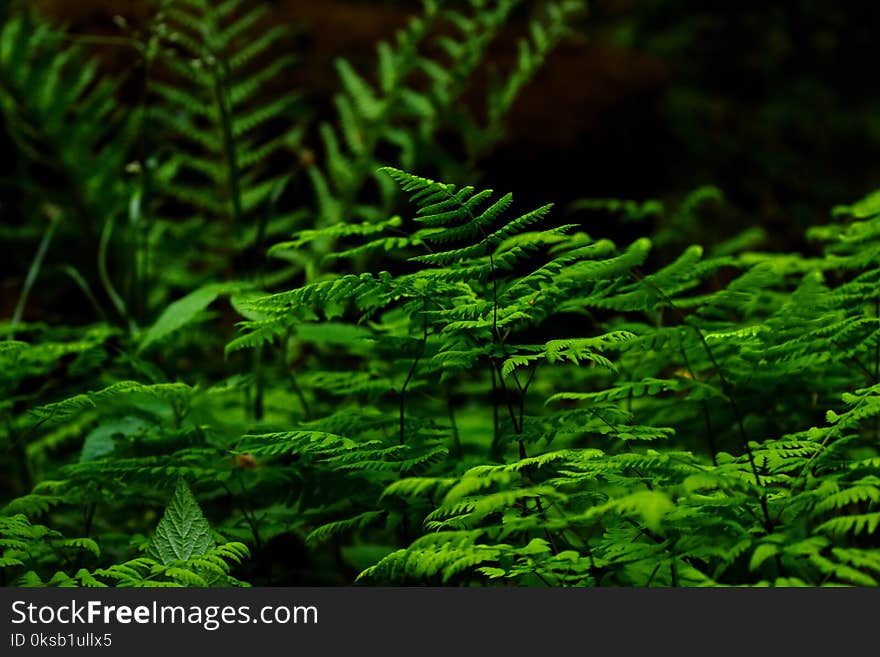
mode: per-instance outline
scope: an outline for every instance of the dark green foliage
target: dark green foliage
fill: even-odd
[[[132,46],[143,54],[147,74],[138,110],[115,109],[116,93],[81,47],[25,11],[15,11],[0,33],[0,110],[21,162],[19,184],[36,186],[45,154],[71,176],[52,186],[58,198],[28,197],[19,210],[35,214],[16,231],[31,250],[14,316],[0,325],[0,436],[4,476],[0,493],[0,570],[5,584],[68,586],[215,586],[313,583],[596,586],[877,585],[880,577],[880,291],[880,203],[876,194],[834,211],[834,221],[808,230],[817,250],[808,254],[758,252],[761,234],[751,229],[706,249],[686,242],[706,202],[722,203],[718,190],[702,187],[671,210],[659,202],[585,201],[577,209],[602,209],[636,223],[656,218],[656,232],[624,243],[593,237],[549,205],[520,209],[513,194],[478,188],[480,158],[502,138],[504,117],[578,14],[580,3],[544,2],[519,43],[519,60],[486,89],[483,114],[461,100],[498,34],[509,26],[517,1],[425,2],[422,13],[379,49],[375,77],[340,59],[336,119],[316,125],[299,96],[272,87],[276,75],[296,62],[285,53],[286,31],[261,25],[261,4],[181,0],[167,4]],[[28,299],[60,268],[95,311],[81,322],[30,321]],[[51,246],[56,225],[94,261],[94,272],[76,267]],[[68,217],[79,213],[98,241],[69,237]]]
[[[265,229],[266,206],[284,190],[290,176],[267,174],[266,162],[272,156],[296,146],[300,132],[292,127],[297,100],[294,94],[286,93],[267,99],[259,93],[292,63],[290,56],[270,56],[287,33],[281,25],[264,31],[260,27],[267,8],[242,1],[215,3],[198,0],[179,0],[168,5],[161,46],[174,50],[159,63],[169,69],[170,79],[152,83],[157,98],[151,111],[155,121],[176,136],[174,149],[166,153],[169,183],[168,191],[174,199],[193,206],[232,226],[234,234],[239,238],[246,227]],[[281,126],[267,139],[262,128],[273,123]]]
[[[0,101],[7,129],[19,150],[21,172],[26,185],[39,185],[42,181],[39,165],[51,169],[67,183],[66,194],[51,200],[64,207],[67,229],[85,231],[94,236],[101,231],[100,215],[118,213],[126,200],[126,180],[120,176],[138,118],[137,113],[125,116],[117,110],[116,85],[99,74],[99,63],[82,47],[64,44],[63,34],[25,14],[13,16],[2,26],[0,64]]]
[[[144,548],[143,555],[119,564],[91,571],[80,567],[72,577],[59,570],[48,580],[42,581],[36,571],[60,558],[67,559],[79,553],[87,553],[96,558],[102,555],[97,543],[90,538],[65,539],[57,532],[40,525],[32,525],[24,514],[0,516],[0,534],[4,551],[1,562],[3,568],[31,567],[17,583],[24,586],[88,586],[92,587],[115,586],[232,586],[243,584],[228,575],[231,565],[240,563],[248,554],[247,547],[239,542],[217,546],[209,534],[210,528],[186,485],[181,482],[176,489],[163,518],[159,523],[152,538]]]

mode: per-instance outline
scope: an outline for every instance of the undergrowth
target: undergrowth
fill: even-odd
[[[765,252],[756,229],[704,247],[686,242],[705,205],[722,202],[716,189],[700,188],[679,205],[588,199],[570,210],[518,207],[512,193],[479,188],[481,160],[503,139],[505,117],[556,46],[584,16],[579,2],[534,2],[512,70],[494,70],[491,44],[523,22],[517,0],[425,1],[420,14],[377,50],[375,71],[358,71],[346,59],[336,62],[340,83],[332,118],[316,116],[304,93],[278,90],[277,76],[296,63],[284,27],[266,27],[263,7],[243,0],[164,2],[151,21],[118,41],[138,55],[136,102],[119,104],[120,90],[83,43],[17,4],[9,10],[0,33],[0,112],[17,160],[3,236],[20,246],[18,295],[0,329],[0,464],[0,573],[7,586],[212,586],[289,584],[635,586],[877,585],[880,567],[880,192],[834,210],[832,221],[810,229],[811,253]],[[574,212],[587,208],[627,221],[657,220],[631,244],[593,237]],[[481,75],[492,79],[475,108],[472,90]]]

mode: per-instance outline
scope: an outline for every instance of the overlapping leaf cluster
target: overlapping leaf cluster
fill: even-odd
[[[368,541],[393,531],[405,544],[362,572],[359,580],[376,583],[473,582],[479,579],[566,585],[876,584],[876,443],[877,327],[872,250],[878,215],[871,198],[837,213],[860,220],[813,230],[816,239],[832,240],[820,258],[746,252],[707,257],[694,245],[673,262],[645,274],[651,243],[645,238],[623,247],[590,238],[570,225],[545,227],[550,206],[511,216],[512,196],[441,183],[393,170],[385,171],[412,195],[417,229],[402,239],[393,221],[368,232],[351,253],[405,253],[416,270],[395,275],[385,271],[343,275],[254,301],[240,344],[301,333],[334,343],[333,354],[316,352],[305,365],[312,370],[336,363],[344,371],[307,374],[328,396],[353,400],[371,416],[312,420],[305,431],[249,437],[239,448],[255,454],[302,454],[309,472],[331,482],[327,510],[340,518],[313,531],[313,541],[344,532]],[[526,338],[557,333],[554,323],[579,332],[537,343]]]
[[[876,585],[880,576],[880,453],[880,196],[835,210],[835,221],[808,232],[816,247],[809,255],[759,252],[761,234],[751,230],[708,248],[688,244],[669,257],[714,190],[698,190],[679,208],[612,200],[583,202],[580,207],[667,219],[655,235],[624,244],[597,237],[550,206],[519,209],[512,194],[477,188],[479,158],[501,138],[504,115],[574,20],[579,3],[546,2],[520,43],[519,61],[486,92],[484,113],[463,98],[519,3],[514,0],[424,3],[423,12],[378,51],[375,76],[340,60],[335,120],[313,127],[298,95],[273,92],[277,74],[294,62],[284,54],[284,30],[263,28],[261,11],[239,0],[221,3],[169,1],[135,42],[149,73],[140,109],[125,115],[85,50],[26,13],[15,14],[0,33],[0,112],[21,158],[22,191],[44,183],[46,154],[66,177],[49,203],[32,192],[21,206],[41,219],[7,232],[35,250],[13,318],[0,326],[0,445],[4,447],[0,519],[0,571],[6,583],[33,585],[233,585],[241,583],[483,584],[575,586]],[[82,247],[57,267],[96,316],[93,323],[26,322],[35,291],[45,282],[56,231]],[[247,264],[271,243],[274,268]],[[285,573],[277,574],[276,544],[301,548],[284,552]],[[99,238],[78,239],[72,218]],[[250,553],[244,576],[229,574]]]
[[[394,40],[378,47],[377,73],[361,72],[339,59],[338,120],[318,127],[300,94],[283,89],[284,72],[297,65],[288,29],[267,24],[265,5],[243,1],[164,0],[136,27],[120,17],[121,37],[71,34],[43,20],[23,2],[6,7],[0,41],[0,97],[4,129],[15,148],[15,186],[4,236],[20,245],[15,258],[27,271],[13,317],[2,325],[2,425],[4,518],[13,519],[3,537],[11,550],[3,570],[4,582],[67,584],[115,581],[95,574],[115,563],[118,583],[133,585],[167,580],[143,552],[174,484],[183,476],[212,514],[220,536],[247,542],[255,552],[270,550],[273,541],[305,536],[345,510],[307,499],[319,472],[293,480],[284,468],[263,467],[270,454],[300,461],[295,445],[302,436],[326,435],[326,451],[361,418],[380,433],[388,426],[369,406],[329,418],[311,417],[315,386],[341,394],[365,384],[363,377],[326,371],[290,376],[290,363],[310,350],[357,340],[357,330],[341,323],[311,336],[299,330],[297,344],[284,352],[259,349],[243,358],[234,355],[242,340],[231,344],[224,362],[221,345],[232,337],[217,321],[234,310],[250,314],[250,298],[300,275],[318,280],[334,267],[335,240],[389,228],[369,180],[381,183],[383,208],[394,202],[391,180],[373,172],[381,164],[440,167],[459,176],[472,175],[478,160],[501,138],[504,114],[571,25],[581,3],[547,2],[520,43],[520,59],[487,94],[483,119],[464,94],[487,64],[490,46],[506,28],[518,1],[428,2]],[[412,430],[438,437],[430,447],[389,449],[372,442],[362,453],[338,453],[340,465],[350,470],[403,471],[439,461],[447,452],[431,420]],[[71,323],[29,321],[32,311],[54,306],[78,308]],[[113,82],[91,45],[110,47],[114,60],[133,63]],[[264,247],[293,230],[306,248],[277,245],[273,267],[262,264]],[[291,447],[257,446],[248,454],[249,436],[272,430],[287,437]],[[222,583],[227,580],[191,568],[168,577],[178,584]],[[440,147],[439,133],[460,135],[452,152]],[[316,424],[289,432],[290,425],[312,420]],[[311,226],[326,232],[317,241],[309,236]],[[242,554],[236,549],[220,556],[227,562]],[[469,164],[458,165],[458,154],[467,152]]]

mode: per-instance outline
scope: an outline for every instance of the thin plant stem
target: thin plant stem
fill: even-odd
[[[50,245],[60,218],[60,214],[56,212],[50,212],[49,221],[26,276],[22,290],[12,316],[12,329],[9,333],[7,339],[13,339],[15,327],[20,324],[29,295],[37,279],[45,257]]]
[[[407,388],[411,381],[415,373],[417,367],[425,351],[428,339],[427,306],[427,297],[423,297],[423,334],[417,354],[408,372],[399,394],[399,442],[402,446],[405,442],[405,401]]]
[[[106,293],[120,317],[128,326],[129,330],[132,335],[136,334],[138,330],[136,325],[128,312],[126,305],[124,301],[117,291],[112,282],[108,272],[107,261],[107,253],[115,222],[115,217],[110,216],[107,220],[102,231],[99,245],[98,256],[98,269],[99,277]]]

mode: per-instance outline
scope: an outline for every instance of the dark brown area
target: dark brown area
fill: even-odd
[[[597,136],[614,124],[619,116],[632,114],[634,109],[656,99],[669,80],[666,66],[655,57],[581,35],[569,39],[552,54],[546,65],[521,96],[508,120],[509,136],[497,161],[532,161],[531,167],[542,172],[535,187],[546,188],[551,179],[567,179],[567,161],[582,158],[580,145],[602,143]],[[291,26],[299,60],[289,77],[274,84],[304,91],[312,98],[326,103],[339,88],[333,61],[341,56],[350,59],[358,70],[369,76],[375,67],[375,47],[379,40],[393,40],[395,32],[417,13],[418,5],[412,2],[412,9],[392,4],[358,2],[354,0],[328,0],[320,2],[282,0],[272,3],[267,24],[281,22]],[[113,16],[123,16],[131,27],[139,26],[150,14],[145,3],[131,1],[89,0],[73,3],[56,0],[39,0],[38,5],[45,14],[70,26],[73,31],[85,34],[121,34]],[[516,43],[529,17],[519,16],[492,49],[488,68],[509,70],[516,58]],[[114,46],[99,46],[109,68],[117,72],[135,65],[132,53],[122,53]],[[472,104],[482,103],[485,89],[472,89],[469,98]],[[605,168],[608,157],[593,152],[591,159]],[[492,167],[502,183],[509,177]],[[515,172],[508,183],[519,182]],[[535,158],[542,158],[541,167],[535,166]]]

